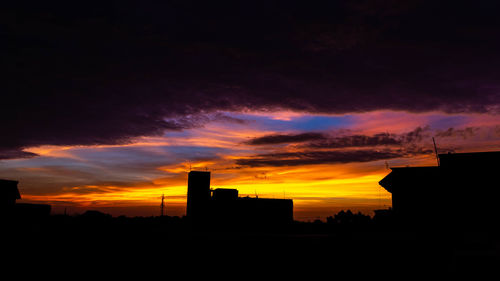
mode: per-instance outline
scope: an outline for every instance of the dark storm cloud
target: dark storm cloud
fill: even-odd
[[[219,112],[215,114],[214,114],[212,118],[209,120],[213,121],[224,122],[228,123],[241,124],[242,125],[247,124],[252,121],[244,119],[233,117]]]
[[[8,149],[0,150],[0,160],[3,159],[11,159],[26,158],[30,158],[38,156],[38,154],[30,152],[20,150],[16,148],[12,148]]]
[[[279,108],[319,113],[347,113],[386,109],[419,112],[434,110],[449,112],[498,112],[500,105],[498,74],[497,66],[500,62],[500,19],[497,15],[499,3],[491,1],[459,2],[449,1],[218,1],[186,1],[153,2],[103,1],[96,2],[50,1],[7,2],[0,13],[1,33],[5,43],[1,46],[2,72],[2,94],[0,155],[28,156],[21,151],[26,147],[46,144],[63,145],[117,144],[130,141],[133,137],[160,134],[166,130],[178,130],[204,124],[201,116],[218,111],[273,109]]]
[[[372,150],[368,149],[360,150],[353,150],[317,151],[295,152],[277,153],[261,154],[253,157],[237,159],[236,164],[241,166],[258,167],[272,166],[276,167],[287,166],[296,166],[318,164],[333,164],[359,162],[366,162],[413,156],[420,154],[427,154],[432,153],[432,150],[418,148],[413,149],[381,150]]]
[[[383,145],[402,145],[402,140],[393,135],[386,133],[380,133],[372,136],[360,135],[353,135],[349,136],[337,137],[322,141],[318,142],[313,142],[307,145],[310,147],[323,148],[334,148],[357,147],[361,147]]]
[[[309,132],[311,133],[291,134],[286,135],[284,134],[279,134],[269,135],[261,137],[255,138],[244,143],[251,145],[265,145],[272,144],[293,143],[297,143],[311,141],[319,140],[323,140],[327,138],[324,134]]]
[[[309,132],[297,134],[273,134],[255,138],[244,143],[251,145],[262,145],[285,144],[303,143],[300,147],[319,148],[342,148],[359,147],[382,146],[392,146],[413,144],[422,141],[422,139],[430,136],[430,127],[418,127],[411,131],[400,134],[380,133],[372,135],[366,135],[356,134],[337,136],[333,133],[329,133]],[[454,130],[451,128],[445,132],[437,133],[438,136],[445,136],[446,132],[462,132],[462,130]],[[349,130],[343,130],[342,134],[349,133]]]
[[[449,128],[448,129],[444,131],[440,131],[436,133],[436,137],[457,137],[465,139],[468,138],[476,136],[481,130],[481,128],[477,127],[468,127],[463,129]]]

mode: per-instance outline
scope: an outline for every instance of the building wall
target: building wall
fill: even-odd
[[[453,227],[482,228],[493,228],[499,226],[500,208],[498,208],[498,201],[500,190],[500,184],[498,183],[499,161],[500,154],[496,152],[490,153],[473,153],[440,155],[441,166],[431,167],[394,168],[390,174],[380,182],[382,186],[392,193],[393,211],[406,223],[422,223],[442,228]]]
[[[17,181],[7,180],[0,179],[0,208],[9,208],[13,206],[16,202],[17,199],[21,199],[20,194],[18,188],[18,183]]]
[[[284,223],[293,221],[293,201],[289,199],[276,199],[254,198],[247,197],[239,198],[237,189],[220,189],[210,190],[210,172],[191,171],[188,176],[187,216],[196,221],[224,223]]]
[[[195,171],[191,171],[188,175],[187,207],[186,214],[188,217],[195,218],[201,218],[208,215],[208,211],[210,207],[211,196],[210,191],[210,172]]]

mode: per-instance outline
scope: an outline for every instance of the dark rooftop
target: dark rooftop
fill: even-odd
[[[0,196],[9,200],[15,199],[13,200],[21,199],[21,197],[19,191],[17,187],[18,181],[0,179]]]

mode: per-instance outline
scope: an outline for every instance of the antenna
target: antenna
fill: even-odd
[[[440,166],[440,160],[438,154],[438,152],[436,144],[434,137],[432,137],[433,142],[434,146],[435,154],[438,166]]]
[[[165,216],[164,215],[164,206],[165,208],[164,199],[164,194],[162,194],[161,201],[161,217]]]

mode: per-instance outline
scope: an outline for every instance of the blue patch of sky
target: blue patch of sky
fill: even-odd
[[[183,159],[215,158],[218,154],[227,152],[225,148],[197,146],[141,146],[139,147],[135,146],[133,147],[117,147],[93,149],[92,148],[84,149],[77,149],[71,153],[87,161],[111,164],[136,163],[162,163],[163,165],[170,164],[175,164],[176,161]]]
[[[179,158],[202,159],[209,158],[213,158],[220,154],[227,154],[231,150],[224,148],[217,147],[199,146],[162,146],[157,148],[164,150],[167,153],[171,154],[174,157]]]
[[[17,159],[6,161],[0,161],[0,168],[23,168],[46,167],[64,167],[77,170],[82,169],[92,169],[97,168],[108,169],[125,168],[136,169],[143,165],[146,170],[157,165],[167,165],[179,163],[188,160],[211,159],[217,158],[219,154],[227,154],[230,150],[217,147],[185,146],[149,146],[147,147],[117,147],[97,148],[93,147],[72,149],[70,152],[74,157],[53,157],[41,156],[25,159]]]
[[[174,137],[178,138],[182,137],[187,138],[193,135],[193,134],[192,130],[186,129],[185,130],[179,131],[166,131],[163,136],[166,137]]]
[[[92,182],[98,179],[102,181],[137,181],[146,180],[168,175],[169,173],[156,169],[162,166],[179,164],[186,161],[192,161],[212,159],[217,158],[219,154],[227,153],[227,149],[214,147],[182,146],[163,146],[149,147],[115,147],[97,148],[93,147],[83,148],[77,148],[67,151],[75,157],[53,157],[41,156],[28,159],[19,159],[0,162],[0,175],[4,171],[16,171],[20,168],[44,168],[57,170],[61,167],[68,170],[80,171],[88,174],[84,177],[73,174],[69,175],[74,178],[86,179],[87,184]],[[31,174],[38,174],[38,170],[28,171],[18,170],[26,175]],[[64,177],[62,174],[56,177]]]
[[[62,166],[70,168],[75,167],[82,166],[82,163],[80,163],[74,159],[66,157],[58,157],[36,156],[38,157],[19,159],[14,159],[6,161],[0,161],[0,168],[24,168],[45,167],[58,166]]]
[[[354,118],[350,115],[337,116],[319,115],[307,115],[292,117],[288,120],[274,119],[272,115],[267,116],[263,115],[257,115],[241,113],[226,113],[230,116],[236,118],[251,121],[247,123],[251,126],[260,128],[264,130],[269,130],[278,132],[299,131],[322,131],[343,128],[347,128],[354,123]]]
[[[292,120],[292,127],[297,130],[308,131],[319,131],[332,129],[347,128],[353,123],[349,115],[344,116],[305,116]]]

